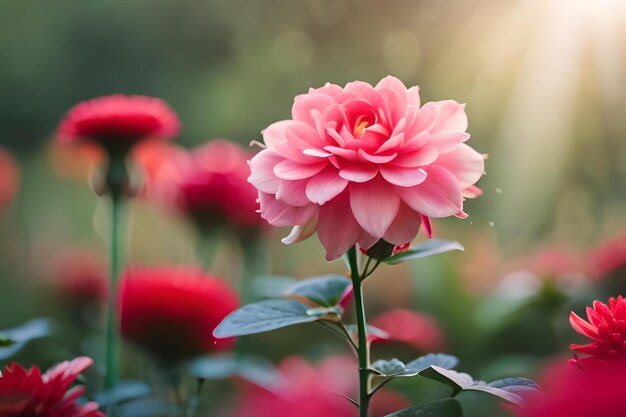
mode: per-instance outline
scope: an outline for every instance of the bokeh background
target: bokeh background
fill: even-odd
[[[472,147],[489,155],[482,197],[465,205],[470,218],[435,221],[436,236],[462,241],[467,250],[399,268],[381,268],[366,286],[372,312],[407,306],[433,315],[447,333],[451,352],[461,357],[465,368],[487,378],[511,371],[532,375],[546,357],[565,351],[573,336],[567,328],[567,313],[603,291],[588,289],[584,268],[574,268],[571,259],[584,260],[586,251],[626,227],[626,3],[620,0],[304,0],[207,0],[59,1],[52,2],[0,0],[0,145],[11,153],[20,170],[19,190],[11,204],[0,211],[0,327],[10,327],[37,315],[61,315],[47,281],[60,252],[76,247],[105,255],[106,206],[88,187],[89,166],[60,154],[52,144],[55,128],[67,109],[83,99],[115,93],[142,94],[164,98],[179,113],[184,129],[177,142],[188,148],[215,138],[227,138],[243,145],[261,138],[260,131],[274,121],[288,118],[294,96],[327,82],[342,84],[357,79],[374,83],[389,73],[420,87],[423,101],[451,99],[467,103]],[[136,264],[203,264],[196,248],[198,236],[187,222],[138,199],[129,208],[127,261]],[[324,263],[322,249],[316,239],[288,248],[279,244],[284,229],[267,238],[269,273],[300,278],[330,271],[344,271],[342,262]],[[321,331],[306,338],[293,338],[299,331],[284,330],[278,348],[263,348],[273,339],[261,335],[258,351],[274,360],[299,351],[313,356],[338,349]],[[52,362],[79,349],[58,343],[34,349],[26,361]],[[221,275],[238,274],[229,243],[221,244],[215,270]],[[559,275],[565,269],[573,277],[549,285],[537,278]],[[517,318],[508,313],[521,304],[534,306]],[[397,385],[410,395],[410,382]]]

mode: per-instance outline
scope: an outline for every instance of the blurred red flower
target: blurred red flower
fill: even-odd
[[[85,140],[95,141],[107,149],[116,148],[128,149],[141,140],[152,137],[165,139],[170,138],[178,134],[180,127],[179,121],[176,115],[165,102],[157,98],[142,96],[130,96],[119,94],[91,99],[80,103],[70,109],[58,129],[59,140],[66,143],[81,142]]]
[[[338,356],[329,358],[314,366],[299,357],[291,357],[282,361],[278,368],[284,378],[284,384],[275,392],[269,392],[256,387],[248,389],[234,415],[236,417],[244,417],[248,416],[263,417],[288,416],[309,417],[331,416],[336,417],[357,417],[357,408],[344,397],[356,398],[358,386],[357,363],[352,357],[344,356]],[[370,411],[372,417],[382,417],[400,409],[408,407],[409,402],[400,395],[381,389],[373,398]]]
[[[19,183],[19,171],[17,166],[10,154],[4,149],[0,148],[0,208],[7,206],[12,200],[17,191]]]
[[[626,363],[620,361],[607,368],[582,370],[571,367],[551,367],[542,385],[544,393],[532,398],[528,398],[524,405],[514,408],[518,417],[623,417],[625,413],[624,409],[623,392],[626,382]]]
[[[131,268],[124,275],[120,290],[121,332],[126,339],[146,349],[165,362],[174,362],[196,356],[206,352],[225,349],[233,345],[233,339],[217,339],[212,336],[213,331],[223,318],[238,307],[238,295],[225,282],[207,274],[195,267],[157,267],[155,268]]]
[[[173,155],[172,161],[174,165],[159,173],[155,180],[156,197],[174,206],[195,221],[199,226],[211,228],[225,222],[235,229],[241,231],[257,231],[264,223],[258,213],[257,191],[247,180],[250,173],[247,161],[252,155],[237,145],[226,140],[214,140],[185,154]]]
[[[28,370],[15,363],[8,364],[0,376],[0,416],[5,417],[105,417],[102,413],[98,411],[98,404],[94,402],[79,404],[76,400],[85,393],[84,387],[80,386],[69,389],[80,374],[94,362],[89,357],[78,357],[78,358],[58,364],[43,374],[38,367],[32,367]]]
[[[375,338],[373,342],[397,341],[405,343],[422,352],[433,352],[445,349],[446,343],[445,336],[441,329],[433,319],[426,315],[405,309],[397,309],[381,314],[370,322],[371,325],[386,332],[389,336],[386,338]]]
[[[593,308],[586,307],[588,322],[571,311],[570,322],[575,331],[593,340],[589,343],[584,345],[571,344],[570,348],[575,351],[589,356],[575,360],[582,367],[600,367],[616,360],[626,360],[626,301],[621,295],[616,298],[610,298],[608,305],[598,301],[594,301]]]
[[[52,283],[61,297],[73,301],[105,300],[108,292],[108,282],[106,266],[102,259],[93,251],[82,248],[67,248],[56,254],[51,264],[52,272]]]
[[[626,233],[622,233],[607,240],[590,251],[587,256],[587,272],[590,277],[596,279],[604,279],[621,270],[626,267]]]

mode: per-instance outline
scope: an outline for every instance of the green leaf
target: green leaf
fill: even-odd
[[[150,388],[144,383],[140,381],[130,380],[120,381],[114,388],[95,394],[94,399],[102,408],[112,404],[117,404],[144,397],[150,395]]]
[[[447,398],[432,403],[413,406],[388,415],[385,417],[461,417],[464,415],[460,403],[456,400],[451,398]]]
[[[431,366],[419,374],[425,377],[449,385],[453,390],[453,395],[457,395],[460,391],[465,390],[482,391],[506,400],[517,405],[523,403],[525,395],[539,392],[540,390],[537,384],[526,378],[506,378],[488,383],[479,380],[475,380],[468,374],[442,368],[435,366]]]
[[[291,299],[276,299],[263,301],[244,306],[228,315],[218,326],[213,333],[214,337],[223,338],[247,335],[265,332],[297,324],[313,322],[318,320],[323,316],[332,312],[335,310],[324,309],[318,312],[312,311],[308,306],[301,302]]]
[[[342,275],[333,274],[309,278],[297,283],[288,290],[284,295],[287,296],[299,296],[308,299],[321,306],[328,307],[336,306],[340,301],[342,297],[352,284],[349,279]]]
[[[434,239],[412,246],[408,250],[386,258],[383,262],[390,265],[393,265],[415,259],[423,258],[455,250],[463,251],[464,247],[459,243],[454,241],[450,241],[435,239]]]
[[[0,360],[5,360],[11,357],[17,353],[29,343],[30,341],[47,336],[51,333],[51,325],[48,319],[38,318],[27,322],[17,327],[1,331],[4,343],[0,344]]]
[[[253,293],[260,298],[276,298],[280,297],[298,281],[293,278],[287,276],[267,275],[255,277],[252,281]]]
[[[406,371],[406,365],[401,361],[396,358],[389,360],[378,360],[371,364],[372,368],[377,371],[383,376],[392,376],[399,375]]]
[[[5,347],[10,346],[16,343],[14,340],[8,337],[3,334],[0,334],[0,347]]]
[[[141,398],[127,402],[118,406],[117,413],[117,417],[168,417],[181,415],[181,409],[175,404],[169,403],[159,398]]]
[[[458,360],[455,356],[439,353],[432,353],[417,358],[405,365],[402,361],[394,358],[389,361],[379,360],[372,364],[372,368],[381,373],[381,376],[388,377],[412,377],[432,366],[436,366],[447,369],[453,368],[458,364]]]
[[[187,365],[187,371],[196,378],[211,380],[216,380],[225,379],[234,376],[238,376],[266,389],[271,390],[276,390],[283,384],[283,379],[280,373],[274,368],[272,364],[260,358],[248,355],[243,358],[238,358],[230,354],[217,355],[219,356],[203,357],[195,360]]]

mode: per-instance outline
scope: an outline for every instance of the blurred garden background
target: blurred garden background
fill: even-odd
[[[294,96],[329,82],[342,85],[356,79],[374,83],[391,73],[408,85],[419,85],[423,102],[450,98],[466,104],[472,147],[488,155],[481,199],[465,202],[469,219],[434,220],[435,236],[462,242],[466,251],[442,255],[396,268],[380,267],[365,287],[369,316],[401,307],[424,314],[441,333],[439,349],[459,356],[463,369],[486,381],[513,374],[535,378],[554,357],[570,357],[568,343],[578,340],[568,324],[569,310],[580,311],[593,300],[617,296],[626,286],[626,253],[623,235],[626,231],[626,3],[619,0],[389,0],[384,2],[369,0],[206,0],[60,1],[50,2],[0,0],[0,147],[10,155],[18,174],[0,173],[0,183],[15,184],[16,193],[0,202],[0,328],[10,328],[37,317],[51,317],[55,329],[50,337],[34,342],[12,359],[45,367],[80,354],[98,358],[99,353],[98,283],[95,290],[83,281],[106,277],[107,204],[88,185],[93,166],[83,157],[59,148],[53,138],[59,122],[70,106],[89,98],[116,93],[149,95],[165,99],[181,118],[182,132],[174,141],[187,149],[221,137],[247,147],[272,122],[289,118]],[[213,240],[215,255],[210,263],[199,233],[184,218],[140,197],[128,204],[126,263],[139,266],[190,265],[205,267],[228,282],[238,283],[242,274],[240,241],[223,234]],[[291,247],[280,244],[288,229],[268,231],[261,246],[267,257],[263,275],[299,278],[346,270],[343,261],[324,262],[324,252],[316,238]],[[324,330],[311,325],[307,333],[295,327],[246,339],[248,349],[276,363],[295,353],[313,362],[348,350]],[[388,386],[413,401],[427,401],[439,387],[434,382],[404,380]],[[124,346],[122,374],[129,378],[150,379],[139,350],[129,344]],[[482,394],[463,394],[470,417],[499,412],[496,399],[484,404]],[[378,355],[408,358],[430,347],[411,346],[381,347]],[[284,280],[266,278],[252,285],[257,298],[283,287]],[[76,307],[69,288],[95,299]],[[611,241],[610,255],[602,248]]]

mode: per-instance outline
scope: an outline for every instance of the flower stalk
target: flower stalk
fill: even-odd
[[[105,377],[104,386],[106,390],[114,388],[118,380],[118,360],[119,328],[116,305],[121,263],[121,248],[120,244],[121,228],[121,215],[124,193],[128,183],[128,173],[125,163],[125,152],[109,152],[109,162],[107,168],[105,180],[110,195],[111,207],[110,251],[109,290],[106,318],[106,330]],[[109,410],[109,415],[114,415],[114,410]]]
[[[359,417],[368,417],[369,402],[371,397],[369,392],[370,378],[370,368],[369,347],[367,341],[366,322],[365,309],[362,288],[362,280],[358,268],[356,252],[356,248],[354,245],[347,253],[351,272],[351,276],[353,284],[356,313],[358,336],[358,349],[357,349],[359,368]]]

